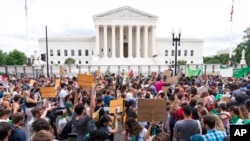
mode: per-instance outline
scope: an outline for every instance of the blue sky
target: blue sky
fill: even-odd
[[[248,15],[250,12],[250,0],[234,0],[234,4],[233,23],[230,22],[230,15],[232,4],[232,0],[27,0],[28,14],[28,19],[25,15],[25,0],[0,0],[0,49],[7,52],[16,49],[23,51],[29,55],[34,54],[34,50],[38,50],[38,38],[45,38],[45,24],[48,28],[48,37],[75,37],[94,36],[95,34],[94,24],[92,16],[109,10],[124,6],[129,6],[150,13],[159,17],[157,22],[156,35],[158,37],[171,37],[172,28],[176,29],[176,32],[180,27],[182,30],[182,38],[196,38],[204,40],[203,56],[215,55],[217,50],[233,48],[242,41],[243,32],[250,24],[250,19]]]

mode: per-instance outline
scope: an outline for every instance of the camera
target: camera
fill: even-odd
[[[52,122],[56,120],[57,116],[61,115],[62,116],[63,115],[63,111],[61,111],[65,108],[59,108],[61,107],[57,108],[56,108],[51,111],[48,111],[47,115],[46,115],[50,120],[50,122]]]

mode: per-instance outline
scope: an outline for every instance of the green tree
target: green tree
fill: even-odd
[[[6,59],[6,64],[9,65],[21,65],[25,64],[26,60],[26,57],[24,53],[19,51],[15,49],[15,50],[12,51],[7,54]]]
[[[236,49],[232,52],[235,54],[232,58],[233,65],[234,64],[239,64],[241,59],[242,54],[242,50],[245,49],[245,55],[246,63],[249,64],[250,64],[250,54],[249,56],[250,50],[250,27],[249,27],[244,31],[243,40],[240,44],[238,44]]]
[[[69,58],[66,59],[64,63],[65,64],[72,65],[70,64],[75,64],[75,59],[69,57]]]
[[[6,53],[1,50],[0,51],[0,65],[2,65],[6,64]]]
[[[221,55],[217,55],[212,57],[203,57],[203,60],[205,64],[226,64],[229,59],[229,55],[227,54],[219,54]]]
[[[177,63],[179,65],[186,65],[188,63],[184,60],[178,60]]]

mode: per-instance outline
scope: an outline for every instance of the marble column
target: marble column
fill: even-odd
[[[155,44],[156,42],[156,27],[154,24],[152,27],[152,38],[151,36],[152,40],[151,38],[152,42],[151,48],[152,52],[153,57],[154,55],[158,55],[158,50]]]
[[[103,52],[103,58],[107,58],[107,48],[108,50],[107,45],[107,25],[104,25],[104,39]]]
[[[144,58],[148,58],[148,26],[144,26]]]
[[[128,58],[133,58],[132,53],[132,25],[129,25],[129,31],[128,35],[129,33],[128,37],[129,35],[128,42]]]
[[[115,40],[115,25],[112,25],[112,50],[111,48],[112,54],[112,58],[116,58],[116,53]]]
[[[120,58],[124,58],[123,53],[123,25],[120,25]]]
[[[140,27],[138,24],[136,27],[136,58],[140,58]]]
[[[99,25],[97,25],[95,26],[96,30],[96,41],[95,54],[96,56],[100,56],[99,43]]]

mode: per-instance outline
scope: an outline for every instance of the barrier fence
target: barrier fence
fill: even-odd
[[[144,75],[149,75],[153,72],[157,72],[158,73],[166,71],[164,70],[172,69],[174,73],[174,65],[118,65],[66,65],[62,65],[60,66],[52,65],[50,66],[49,67],[49,76],[50,76],[54,74],[58,76],[62,73],[65,74],[75,76],[79,73],[90,73],[99,70],[103,73],[108,69],[109,69],[111,73],[119,74],[123,71],[128,72],[132,69],[135,75],[137,75],[141,73]],[[38,77],[39,75],[43,75],[48,76],[47,74],[47,70],[46,65],[42,66],[0,66],[0,74],[8,76],[10,74],[15,74],[18,76],[23,76]],[[193,64],[191,65],[178,65],[177,68],[177,72],[181,71],[185,72],[186,67],[189,67],[191,69],[198,69],[201,65],[202,67],[203,74],[219,74],[220,72],[221,64]],[[241,68],[246,67],[246,65],[235,65],[234,68]]]

